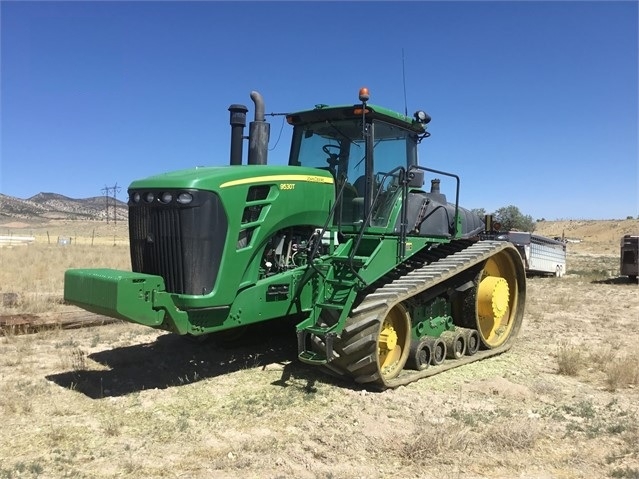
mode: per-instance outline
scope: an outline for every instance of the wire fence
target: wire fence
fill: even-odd
[[[66,230],[46,230],[14,231],[7,229],[0,237],[0,247],[5,246],[20,246],[32,244],[43,244],[65,246],[82,245],[99,246],[110,245],[117,246],[119,245],[128,246],[129,242],[128,231],[121,228],[115,231],[104,231],[104,228],[93,228],[95,229],[80,231]]]

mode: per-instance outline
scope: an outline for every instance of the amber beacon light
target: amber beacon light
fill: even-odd
[[[363,102],[367,102],[368,101],[370,97],[369,95],[369,91],[367,87],[361,87],[359,91],[359,100]]]

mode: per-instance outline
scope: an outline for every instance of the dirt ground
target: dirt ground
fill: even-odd
[[[260,328],[241,345],[228,349],[211,342],[196,345],[179,337],[135,325],[121,323],[70,330],[56,328],[25,335],[6,333],[0,342],[0,478],[174,478],[438,478],[639,478],[639,287],[618,275],[618,234],[605,225],[599,233],[580,234],[577,227],[570,231],[582,241],[568,244],[568,273],[562,278],[532,278],[528,279],[525,321],[516,344],[506,353],[399,388],[379,393],[328,378],[295,360],[296,344],[290,330],[284,327]]]

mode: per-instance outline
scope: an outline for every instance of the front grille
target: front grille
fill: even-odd
[[[171,201],[163,203],[160,199],[168,197],[167,190],[147,189],[129,192],[129,227],[132,267],[133,271],[162,276],[168,292],[181,294],[202,295],[210,293],[214,287],[219,268],[228,225],[227,218],[217,195],[211,192],[192,190],[170,191]],[[193,198],[189,204],[182,204],[176,201],[180,193],[188,193]]]

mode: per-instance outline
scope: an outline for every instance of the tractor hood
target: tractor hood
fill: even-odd
[[[281,166],[253,165],[241,165],[237,166],[207,167],[199,167],[171,172],[153,176],[140,180],[134,181],[129,187],[129,191],[149,189],[176,189],[184,190],[193,189],[211,191],[219,191],[223,189],[241,185],[252,185],[273,183],[277,184],[306,183],[333,185],[334,181],[332,176],[328,172],[312,168]]]

